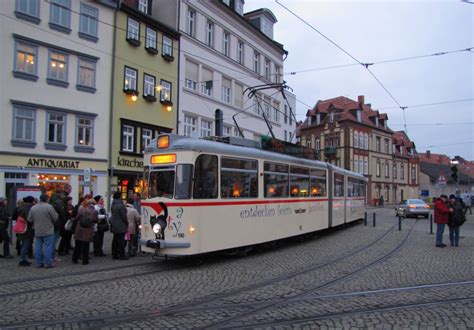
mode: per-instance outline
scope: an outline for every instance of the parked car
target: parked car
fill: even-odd
[[[425,218],[429,217],[430,208],[427,203],[420,199],[409,199],[404,201],[399,205],[395,206],[396,216],[407,217],[413,216],[415,217],[422,216]]]

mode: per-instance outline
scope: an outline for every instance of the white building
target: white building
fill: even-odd
[[[0,83],[1,118],[0,127],[0,196],[7,196],[11,202],[15,202],[14,188],[20,186],[41,186],[50,191],[60,184],[69,183],[73,189],[71,195],[76,203],[80,194],[89,193],[105,195],[107,188],[107,164],[109,145],[108,133],[109,127],[111,72],[114,8],[107,5],[108,1],[34,0],[3,0],[0,9],[0,36],[1,40]],[[91,184],[87,183],[88,169],[92,169]]]
[[[262,90],[255,93],[254,97],[249,97],[249,87],[268,84],[282,83],[283,62],[287,54],[282,45],[273,40],[273,28],[276,18],[268,9],[262,9],[243,15],[244,0],[222,1],[192,0],[179,2],[179,30],[182,34],[180,46],[180,77],[178,127],[178,134],[199,137],[215,135],[215,109],[220,109],[223,114],[223,136],[239,136],[237,125],[242,129],[245,138],[259,140],[261,135],[271,135],[262,115],[264,113],[271,124],[272,130],[276,138],[287,141],[294,141],[294,132],[296,124],[294,119],[295,97],[292,93],[287,94],[289,105],[284,99],[280,90],[273,88]]]

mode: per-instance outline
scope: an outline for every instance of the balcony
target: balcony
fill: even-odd
[[[324,155],[327,157],[335,156],[337,153],[337,148],[335,147],[325,147],[324,150]]]

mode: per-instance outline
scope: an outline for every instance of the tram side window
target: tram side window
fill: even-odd
[[[325,170],[315,169],[311,169],[310,172],[310,196],[313,197],[318,197],[327,196],[326,179],[326,172]]]
[[[218,160],[217,156],[211,155],[200,155],[196,160],[195,164],[194,183],[193,197],[196,199],[206,199],[217,198],[217,184]]]
[[[266,162],[264,164],[264,198],[275,198],[288,197],[289,193],[289,173],[288,175],[289,166],[285,164],[282,164]]]
[[[334,173],[334,197],[343,197],[344,195],[344,176],[340,174],[336,173]]]
[[[149,198],[157,197],[161,197],[172,198],[174,194],[174,185],[175,173],[174,166],[169,167],[163,167],[156,171],[152,170],[150,173],[149,186]]]
[[[347,181],[347,197],[356,197],[358,193],[358,189],[357,185],[354,181],[356,180],[354,179],[349,177]]]
[[[252,160],[242,159],[222,157],[221,162],[221,198],[243,198],[258,197],[258,175],[257,160]]]
[[[192,175],[193,165],[189,164],[180,164],[176,166],[175,198],[178,199],[191,199],[191,189]]]
[[[309,168],[296,166],[290,166],[290,197],[309,197]]]

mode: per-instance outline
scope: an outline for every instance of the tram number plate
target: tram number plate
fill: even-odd
[[[184,238],[185,236],[185,234],[183,233],[178,233],[178,238]]]

